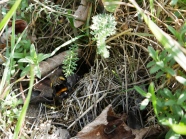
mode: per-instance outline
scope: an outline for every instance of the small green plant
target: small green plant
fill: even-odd
[[[19,34],[18,35],[17,37],[15,34],[15,41],[17,42],[19,39],[19,44],[18,42],[15,48],[14,46],[14,51],[13,56],[12,54],[8,52],[6,55],[6,57],[11,57],[12,55],[11,64],[12,62],[11,70],[10,70],[11,75],[14,75],[15,72],[19,70],[21,71],[20,77],[24,76],[29,73],[30,69],[29,65],[28,63],[31,58],[33,59],[34,57],[33,53],[30,53],[30,49],[31,50],[35,51],[33,47],[34,47],[30,40],[28,39],[27,38],[27,34],[25,33],[21,34],[23,35]],[[40,53],[37,58],[38,62],[38,63],[51,56],[49,55],[51,54],[44,54]],[[36,66],[35,69],[37,72],[36,71],[36,76],[40,78],[41,76],[39,70],[39,64],[36,69]],[[12,48],[8,48],[10,49]],[[12,50],[8,50],[10,51]],[[30,55],[31,54],[33,55]]]
[[[116,27],[115,27],[117,23],[116,22],[114,16],[113,16],[109,14],[101,14],[97,15],[92,18],[93,20],[93,25],[92,25],[89,27],[93,30],[90,32],[93,36],[94,34],[94,39],[97,43],[97,53],[104,57],[104,58],[108,58],[109,57],[109,53],[108,48],[110,48],[110,46],[106,45],[106,41],[107,37],[111,36],[111,35],[115,34],[116,30]]]
[[[17,12],[20,16],[21,18],[25,18],[25,14],[24,13],[26,9],[28,6],[29,5],[27,0],[22,0],[18,8],[17,7]],[[11,6],[14,5],[14,4],[16,0],[10,0],[9,3]]]
[[[63,67],[62,67],[66,77],[67,77],[73,74],[76,69],[77,64],[76,63],[78,59],[78,48],[75,44],[74,47],[73,45],[67,53],[67,57],[66,55],[64,62],[63,60]]]
[[[150,68],[150,73],[152,74],[156,73],[156,78],[158,78],[164,74],[164,76],[166,72],[167,73],[173,76],[177,75],[176,74],[176,73],[171,67],[175,64],[175,60],[174,60],[172,55],[167,53],[167,51],[165,50],[161,51],[163,52],[155,51],[152,47],[148,47],[149,53],[149,54],[153,59],[152,61],[147,64],[147,68]]]
[[[38,17],[41,17],[41,14],[45,13],[46,14],[46,18],[48,22],[51,22],[51,18],[52,20],[52,24],[54,20],[55,23],[59,21],[60,17],[62,16],[73,17],[69,14],[68,13],[70,10],[67,11],[67,9],[61,7],[61,5],[57,5],[53,2],[48,0],[44,0],[43,2],[37,1],[39,0],[34,0],[35,3],[33,5],[32,3],[30,4],[29,5],[25,12],[31,12],[33,16],[35,21]]]
[[[30,55],[27,56],[18,60],[19,63],[28,63],[26,67],[23,70],[21,74],[22,76],[28,74],[30,71],[30,63],[35,65],[34,67],[35,75],[39,78],[41,78],[41,73],[39,67],[39,63],[45,59],[51,56],[49,55],[51,54],[45,54],[41,53],[37,54],[35,48],[36,47],[32,44],[30,47]]]
[[[165,138],[167,139],[172,138],[178,139],[182,135],[186,135],[186,114],[185,110],[186,106],[186,99],[185,94],[186,76],[184,69],[186,72],[186,58],[182,50],[182,43],[185,39],[181,38],[185,35],[178,36],[172,28],[170,29],[172,33],[177,37],[178,41],[174,40],[171,36],[166,33],[153,22],[144,12],[138,5],[134,0],[128,0],[132,3],[144,20],[153,34],[160,43],[165,50],[160,53],[156,51],[149,47],[149,55],[154,59],[147,65],[150,69],[150,73],[157,74],[156,79],[162,76],[169,75],[165,78],[164,76],[161,86],[157,86],[156,90],[153,83],[150,84],[148,92],[143,91],[140,87],[135,86],[135,88],[141,95],[145,97],[145,100],[140,104],[142,104],[141,108],[145,108],[151,100],[153,106],[154,112],[160,124],[165,125],[171,127]],[[176,89],[172,87],[170,91],[169,87],[166,83],[170,78],[174,79],[174,83],[179,86],[179,90],[177,87]],[[175,68],[175,60],[179,68]]]
[[[176,30],[171,26],[167,26],[170,32],[174,35],[177,40],[182,46],[186,47],[186,39],[185,35],[186,31],[186,23],[184,23],[184,24],[178,31]]]
[[[39,77],[41,77],[39,66],[39,62],[51,55],[49,55],[37,54],[37,53],[33,44],[30,47],[30,56],[28,56],[19,60],[19,62],[24,62],[28,63],[29,70],[30,74],[29,74],[30,76],[29,89],[27,97],[24,103],[23,107],[21,111],[20,116],[18,119],[14,133],[14,137],[12,138],[17,139],[18,137],[18,135],[25,118],[27,109],[29,104],[32,91],[32,90],[34,83],[34,78],[36,74]]]
[[[3,100],[1,102],[1,107],[0,105],[1,113],[4,115],[1,118],[0,126],[2,126],[1,128],[5,129],[10,127],[13,123],[15,123],[20,115],[21,109],[21,107],[17,107],[21,104],[22,104],[22,100],[18,99],[17,98],[17,97],[14,92],[11,92],[11,93],[7,95],[7,97]]]
[[[151,47],[148,48],[150,54],[149,55],[154,59],[146,65],[148,66],[146,67],[150,68],[150,73],[152,74],[156,73],[156,79],[158,79],[161,77],[162,82],[165,87],[165,82],[170,82],[169,79],[170,81],[173,77],[174,81],[176,79],[181,83],[182,89],[177,89],[174,91],[170,91],[167,87],[161,88],[155,91],[155,88],[153,83],[151,83],[149,87],[148,92],[143,91],[142,89],[137,86],[133,87],[145,98],[142,102],[140,108],[143,109],[148,105],[150,101],[152,102],[153,106],[154,112],[159,122],[163,125],[169,126],[171,128],[167,134],[166,137],[167,139],[171,137],[179,138],[180,134],[186,135],[186,114],[184,110],[186,107],[186,92],[183,87],[185,82],[181,82],[185,79],[185,75],[181,71],[177,69],[176,72],[173,68],[175,64],[175,62],[172,55],[168,54],[166,50],[161,51],[163,52],[156,51]],[[176,75],[179,73],[181,76]],[[180,79],[177,78],[179,77]]]
[[[170,127],[170,129],[167,133],[165,138],[168,139],[172,137],[172,138],[179,139],[180,135],[180,134],[185,135],[186,135],[186,115],[184,111],[186,107],[186,102],[185,104],[186,96],[186,91],[179,89],[174,92],[171,92],[168,88],[160,89],[156,91],[155,90],[154,83],[151,83],[148,89],[148,92],[143,91],[140,87],[136,86],[134,87],[136,91],[137,91],[145,98],[141,103],[140,110],[145,109],[145,108],[149,103],[151,101],[153,106],[154,112],[160,124],[165,125]]]
[[[16,43],[19,39],[19,42],[14,49],[14,54],[13,52],[11,63],[12,61],[11,74],[12,75],[17,71],[20,69],[20,70],[24,70],[25,66],[23,64],[19,64],[17,61],[22,58],[27,57],[25,56],[29,55],[30,47],[31,43],[30,40],[27,39],[27,35],[25,34],[21,34],[23,35],[17,34],[19,35],[15,35],[15,41]],[[12,54],[8,52],[7,54],[6,52],[6,57],[10,57],[11,55]],[[11,51],[11,48],[9,47],[7,47],[7,51]]]

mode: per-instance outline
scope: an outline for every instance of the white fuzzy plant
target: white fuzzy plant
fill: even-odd
[[[104,57],[104,58],[108,58],[109,57],[109,53],[108,48],[110,48],[110,46],[106,45],[106,38],[116,33],[116,27],[115,27],[117,23],[116,22],[114,16],[109,14],[100,14],[95,16],[92,18],[93,24],[89,27],[93,30],[90,32],[93,36],[94,34],[94,39],[97,43],[97,53]]]

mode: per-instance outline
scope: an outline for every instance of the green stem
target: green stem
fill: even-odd
[[[159,120],[159,117],[157,107],[157,99],[155,93],[154,87],[154,83],[152,82],[151,84],[150,82],[149,91],[151,94],[152,95],[151,98],[154,111],[155,114],[158,120]]]
[[[29,89],[28,94],[25,102],[20,115],[17,123],[16,126],[13,139],[17,139],[18,137],[18,135],[25,119],[26,114],[30,100],[33,86],[34,84],[34,74],[35,76],[34,69],[35,65],[31,64],[30,65],[30,74],[31,78],[30,76]]]

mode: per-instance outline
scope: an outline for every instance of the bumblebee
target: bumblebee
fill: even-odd
[[[72,74],[74,75],[69,76],[66,78],[61,76],[56,79],[55,84],[63,82],[64,83],[55,86],[55,92],[54,94],[55,102],[59,102],[60,103],[63,99],[68,97],[68,95],[72,92],[74,87],[78,81],[79,80],[79,76],[76,74]]]
[[[62,69],[57,69],[56,71],[49,76],[49,78],[47,78],[40,82],[34,86],[34,90],[32,93],[32,97],[30,102],[36,103],[41,102],[50,102],[48,103],[54,102],[58,104],[61,103],[61,102],[63,99],[68,97],[68,94],[72,92],[73,88],[79,79],[79,76],[75,74],[72,75],[66,78],[62,72]]]

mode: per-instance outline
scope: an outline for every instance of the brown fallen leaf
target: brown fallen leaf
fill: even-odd
[[[0,45],[2,47],[6,47],[6,42],[7,40],[8,39],[9,39],[12,32],[12,21],[9,21],[8,26],[8,31],[2,34],[0,38],[1,43],[4,44],[5,44],[5,45]],[[23,20],[19,20],[21,19],[15,21],[15,33],[16,35],[23,32],[27,25],[27,22]]]
[[[2,49],[6,48],[7,44],[6,45],[7,40],[10,44],[10,39],[12,31],[12,21],[9,21],[8,23],[8,27],[7,32],[4,32],[0,37],[0,49]],[[27,25],[27,22],[24,20],[19,19],[15,21],[15,33],[16,35],[23,32],[25,29]],[[6,62],[6,60],[2,54],[0,54],[0,64],[2,64]]]
[[[152,128],[148,127],[146,128],[142,128],[138,130],[136,129],[132,129],[128,126],[125,124],[127,117],[125,114],[122,116],[116,116],[111,107],[111,105],[108,105],[97,118],[91,123],[90,123],[83,128],[77,135],[77,136],[70,139],[142,139],[146,134],[146,137],[155,133],[159,132],[158,127],[154,127]],[[149,133],[150,131],[151,133],[150,135]],[[151,131],[152,129],[153,131],[153,132]],[[148,135],[147,134],[148,132]]]
[[[81,4],[79,5],[77,10],[75,11],[74,16],[75,18],[74,22],[74,26],[77,28],[84,24],[86,20],[88,15],[88,12],[90,5],[91,4],[86,1],[88,0],[81,0]]]
[[[53,89],[50,85],[51,82],[50,79],[45,79],[35,85],[34,88],[34,90],[32,91],[31,100],[30,98],[30,103],[35,104],[43,102],[53,102]]]
[[[117,117],[113,111],[111,107],[111,105],[108,105],[97,118],[91,123],[86,126],[77,134],[76,138],[79,139],[121,139],[125,138],[130,139],[134,139],[135,136],[133,135],[131,130],[129,129],[131,128],[124,128],[122,124],[123,122],[122,118]]]
[[[142,128],[138,130],[136,129],[132,129],[132,133],[136,135],[135,139],[143,139],[144,137],[148,137],[152,135],[154,135],[158,133],[161,133],[160,126],[158,125],[157,125],[150,127]]]
[[[27,25],[27,22],[24,20],[19,19],[15,21],[15,34],[18,34],[23,32]],[[12,21],[9,21],[8,26],[8,27],[12,27]]]

